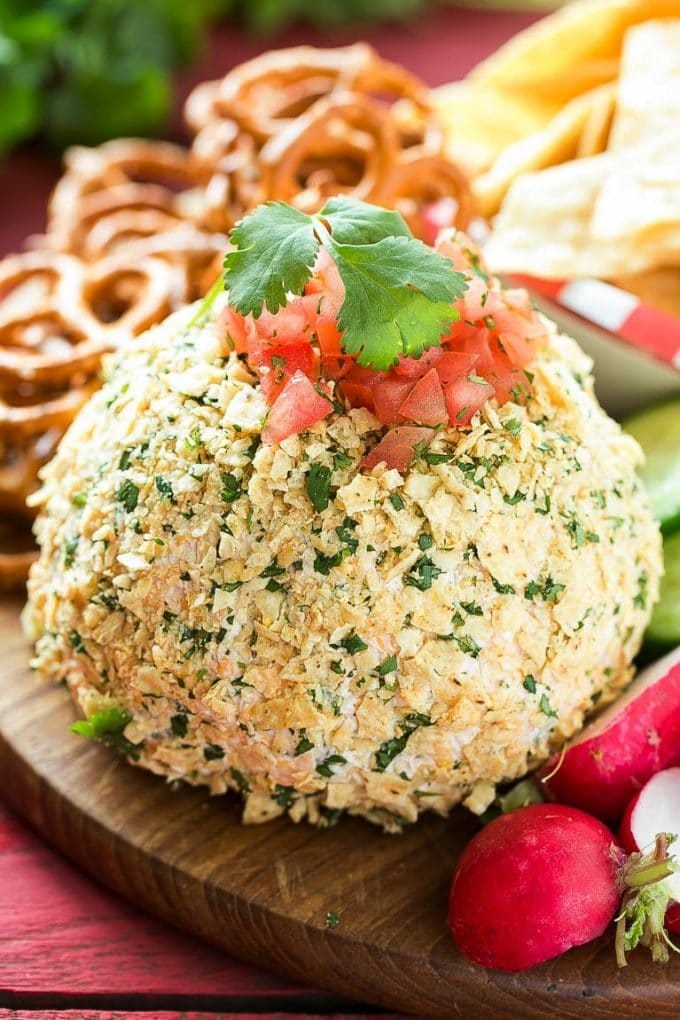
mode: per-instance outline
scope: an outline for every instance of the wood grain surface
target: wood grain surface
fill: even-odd
[[[549,1017],[627,1018],[677,1018],[680,1014],[680,958],[663,969],[639,953],[625,970],[617,971],[610,936],[518,976],[482,970],[466,961],[454,949],[446,928],[447,891],[458,854],[475,829],[476,821],[462,810],[445,820],[425,818],[401,837],[386,837],[361,820],[344,820],[327,832],[280,820],[258,827],[242,827],[235,797],[209,798],[202,790],[174,788],[68,733],[74,710],[63,687],[43,687],[26,666],[28,650],[20,631],[17,603],[0,605],[0,634],[4,649],[0,678],[0,778],[6,800],[80,867],[136,904],[237,956],[302,982],[393,1009],[437,1017],[540,1020]],[[331,910],[340,916],[339,926],[329,930],[325,920]]]

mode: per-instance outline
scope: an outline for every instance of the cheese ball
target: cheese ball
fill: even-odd
[[[443,814],[461,801],[477,813],[486,809],[500,785],[539,765],[625,686],[657,593],[661,567],[661,538],[635,473],[642,452],[599,407],[593,394],[590,360],[546,320],[546,340],[531,369],[533,394],[525,405],[489,401],[467,430],[441,429],[403,475],[380,464],[367,473],[361,462],[385,431],[370,412],[342,407],[307,431],[270,446],[260,440],[267,405],[246,364],[226,346],[217,310],[198,318],[190,308],[174,315],[109,363],[107,382],[78,415],[44,475],[36,533],[42,551],[30,577],[25,625],[36,646],[35,666],[46,680],[63,680],[96,731],[138,765],[171,779],[206,785],[215,795],[237,789],[245,799],[244,822],[262,822],[283,813],[327,825],[345,811],[397,831],[427,809]]]

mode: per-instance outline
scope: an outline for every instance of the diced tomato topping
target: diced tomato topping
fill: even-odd
[[[344,356],[340,341],[342,335],[338,330],[336,320],[329,316],[321,315],[316,319],[315,330],[321,351],[324,357],[329,358],[340,358]]]
[[[468,274],[472,271],[478,274],[482,273],[489,275],[488,270],[484,263],[478,250],[471,240],[463,233],[454,229],[442,231],[437,238],[434,246],[436,250],[452,261],[455,269]]]
[[[457,427],[468,425],[474,415],[494,394],[494,387],[486,382],[471,381],[469,377],[461,377],[448,384],[444,391],[447,411],[452,424]]]
[[[375,371],[360,365],[344,351],[337,319],[344,299],[344,287],[335,262],[322,249],[304,292],[274,314],[265,309],[256,319],[225,307],[217,326],[258,374],[265,395],[272,405],[262,437],[273,443],[302,430],[329,414],[333,405],[311,381],[316,377],[337,382],[337,393],[353,408],[367,408],[384,425],[393,426],[365,461],[369,467],[381,459],[403,471],[413,457],[413,444],[431,436],[430,427],[450,421],[456,428],[465,427],[489,398],[494,397],[500,402],[525,401],[531,390],[530,374],[524,371],[546,330],[524,289],[501,290],[498,280],[489,275],[474,246],[466,236],[448,227],[455,210],[455,200],[443,199],[422,208],[421,216],[427,236],[438,234],[435,247],[466,275],[467,290],[455,304],[459,317],[439,344],[417,358],[402,356],[389,371]]]
[[[445,386],[453,380],[469,374],[474,368],[479,358],[478,354],[456,350],[444,350],[442,356],[439,360],[436,367],[437,373],[443,386]]]
[[[501,349],[512,365],[519,368],[523,367],[531,361],[533,356],[533,352],[529,343],[520,335],[516,332],[505,331],[498,334],[498,343]]]
[[[273,403],[290,378],[298,371],[310,378],[315,372],[315,353],[310,343],[302,342],[273,346],[266,344],[261,347],[257,364],[258,373],[263,390],[269,403]]]
[[[249,334],[253,329],[248,330],[248,325],[245,317],[228,305],[221,311],[218,322],[218,329],[224,328],[229,339],[233,344],[235,349],[238,354],[245,354],[247,351],[247,345]]]
[[[428,373],[415,383],[411,391],[399,409],[402,420],[416,422],[426,425],[438,425],[447,422],[447,410],[442,387],[437,371],[434,367]]]
[[[374,396],[375,388],[366,384],[347,382],[343,379],[342,384],[342,393],[349,404],[351,408],[364,408],[375,414],[375,407]]]
[[[388,431],[373,449],[369,452],[364,461],[364,466],[368,471],[383,461],[388,469],[394,469],[403,472],[408,468],[415,456],[418,446],[426,447],[431,440],[435,433],[432,429],[414,426],[399,426]]]
[[[459,206],[457,201],[452,196],[445,196],[423,207],[420,216],[422,238],[428,245],[434,245],[440,232],[445,229],[453,226]]]
[[[428,372],[433,366],[437,364],[443,354],[442,347],[434,347],[423,353],[420,358],[406,357],[401,357],[397,365],[394,366],[394,371],[397,375],[402,376],[407,379],[416,379],[420,378]]]
[[[485,323],[484,320],[492,314],[491,306],[495,303],[493,299],[497,296],[491,289],[491,284],[478,276],[472,276],[467,279],[468,288],[462,297],[456,302],[456,306],[463,320]]]
[[[287,382],[271,408],[262,432],[262,440],[266,443],[278,443],[292,435],[298,434],[329,415],[333,408],[330,398],[323,396],[305,374],[298,370]]]
[[[372,390],[372,394],[375,414],[383,425],[395,424],[404,420],[400,415],[400,409],[412,388],[414,384],[411,380],[400,378],[390,373],[390,376],[379,383]]]

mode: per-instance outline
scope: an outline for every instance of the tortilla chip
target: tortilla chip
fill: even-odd
[[[656,20],[640,25],[628,33],[625,40],[619,81],[616,114],[613,122],[609,147],[613,149],[639,144],[666,130],[671,123],[680,124],[680,20]]]
[[[445,127],[449,154],[473,175],[487,170],[507,146],[542,128],[575,97],[617,78],[624,37],[630,27],[648,20],[680,16],[680,0],[576,0],[516,36],[473,70],[462,85],[446,86],[435,92],[435,103]]]
[[[628,275],[663,265],[680,265],[680,132],[676,129],[622,154],[608,152],[586,159],[575,160],[517,178],[509,190],[484,251],[485,258],[493,272],[517,272],[558,279],[588,276],[607,278]]]
[[[545,128],[509,146],[498,158],[489,171],[477,177],[473,184],[480,214],[489,217],[497,211],[512,181],[523,173],[538,170],[582,156],[596,154],[605,148],[614,107],[615,89],[614,84],[606,84],[575,98],[560,111]]]

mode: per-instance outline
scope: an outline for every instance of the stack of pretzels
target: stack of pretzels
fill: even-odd
[[[471,192],[465,177],[443,154],[442,132],[431,110],[428,88],[404,69],[381,59],[369,45],[359,44],[337,49],[298,48],[267,53],[234,69],[222,79],[200,84],[189,97],[184,112],[193,139],[190,147],[136,139],[114,140],[93,149],[77,147],[66,152],[65,171],[49,202],[47,233],[34,241],[38,248],[0,261],[0,586],[22,582],[33,553],[21,536],[31,515],[24,500],[37,486],[38,470],[51,456],[66,427],[96,387],[102,355],[126,343],[178,307],[201,296],[219,274],[230,228],[249,210],[265,200],[283,200],[305,211],[316,211],[329,196],[341,193],[398,209],[418,236],[425,234],[422,210],[444,200],[451,222],[464,229],[471,217]]]

